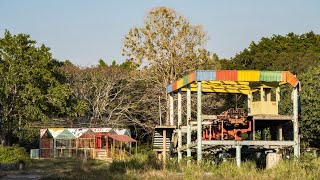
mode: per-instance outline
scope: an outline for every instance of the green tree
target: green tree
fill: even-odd
[[[0,38],[0,119],[0,125],[1,139],[3,144],[11,145],[13,136],[19,134],[20,130],[26,127],[30,126],[31,122],[36,121],[46,120],[51,116],[60,116],[68,113],[68,100],[72,92],[70,87],[66,84],[62,83],[65,81],[64,75],[60,72],[59,67],[63,64],[53,59],[48,47],[43,45],[39,46],[36,46],[36,41],[29,39],[29,35],[23,34],[11,35],[9,31],[5,31],[3,38]]]
[[[309,143],[313,147],[320,147],[320,98],[319,94],[320,84],[320,65],[310,68],[304,73],[300,77],[302,85],[302,90],[300,98],[301,100],[301,128],[303,136],[303,140]]]

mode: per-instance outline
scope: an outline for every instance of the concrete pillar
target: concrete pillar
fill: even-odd
[[[249,94],[247,96],[247,101],[248,111],[248,115],[251,115],[251,104],[252,98],[252,94],[250,91]]]
[[[299,146],[300,146],[299,137],[299,133],[298,116],[298,89],[299,83],[293,90],[293,122],[294,144],[294,154],[295,158],[299,158],[300,151]]]
[[[281,154],[280,154],[273,152],[272,153],[268,153],[266,157],[266,169],[269,169],[276,166],[280,161],[281,159]]]
[[[234,146],[236,147],[236,163],[239,168],[241,165],[241,150],[242,146],[238,145]]]
[[[201,81],[197,82],[197,161],[200,162],[201,162],[202,158],[202,116],[202,103],[201,105],[202,97],[202,92]]]
[[[178,121],[177,125],[178,131],[178,160],[179,162],[182,158],[182,153],[180,149],[181,149],[182,145],[182,135],[181,131],[182,115],[182,109],[181,111],[182,105],[181,90],[181,88],[178,93]]]
[[[277,140],[282,141],[283,139],[282,125],[283,124],[281,124],[277,126]]]
[[[173,96],[174,96],[173,92],[171,93],[170,94],[170,99],[169,97],[170,104],[170,108],[169,113],[170,119],[169,117],[170,121],[170,124],[171,126],[174,125],[174,105]]]
[[[191,117],[191,92],[190,85],[187,85],[187,157],[191,157],[191,150],[189,146],[190,146],[191,142],[191,123],[190,125]]]
[[[187,157],[191,157],[191,150],[189,146],[190,146],[191,142],[191,126],[190,122],[191,120],[191,94],[190,85],[188,85],[187,88]]]

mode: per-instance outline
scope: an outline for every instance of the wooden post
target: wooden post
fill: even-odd
[[[138,144],[137,140],[136,143],[135,154],[137,154],[137,142]]]
[[[115,140],[113,138],[113,144],[112,157],[114,160],[115,156]]]
[[[165,170],[166,160],[166,129],[163,129],[163,167]]]
[[[253,117],[252,121],[252,125],[253,123],[252,128],[253,129],[252,136],[252,140],[255,140],[255,132],[256,134],[255,125],[255,120]]]
[[[122,160],[122,152],[123,154],[122,150],[123,152],[122,145],[122,140],[120,143],[120,160]]]
[[[224,140],[224,123],[222,119],[221,122],[221,140]]]
[[[108,159],[109,148],[108,137],[106,134],[106,158]]]

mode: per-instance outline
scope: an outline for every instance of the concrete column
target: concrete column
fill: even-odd
[[[283,139],[282,126],[282,124],[281,124],[277,126],[277,140],[282,141]]]
[[[252,114],[251,113],[251,107],[252,95],[250,91],[249,94],[247,96],[247,101],[248,111],[248,115]]]
[[[241,165],[241,150],[242,146],[238,145],[234,146],[236,147],[236,163],[239,168]]]
[[[294,144],[294,154],[295,158],[299,158],[300,151],[299,146],[300,146],[299,139],[299,133],[298,116],[298,89],[299,83],[293,90],[293,122]]]
[[[182,145],[182,135],[181,130],[182,116],[182,112],[181,107],[182,109],[182,105],[181,100],[182,102],[181,93],[181,88],[178,93],[178,121],[177,125],[178,131],[178,160],[179,162],[182,158],[182,153],[180,149],[181,149]]]
[[[170,104],[170,108],[169,113],[170,119],[169,117],[170,121],[170,124],[171,126],[174,125],[174,107],[173,96],[174,96],[173,92],[171,93],[170,94],[170,99],[169,97]]]
[[[191,117],[191,92],[190,85],[187,85],[187,157],[191,157],[191,150],[189,146],[190,146],[191,142],[191,123],[190,125]]]
[[[280,87],[277,87],[276,90],[276,100],[278,107],[278,114],[280,111]]]
[[[197,161],[200,162],[201,162],[202,158],[202,116],[202,106],[201,102],[202,98],[202,92],[201,81],[197,82]]]

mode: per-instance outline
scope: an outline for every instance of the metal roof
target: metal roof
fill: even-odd
[[[123,142],[138,142],[136,140],[126,135],[111,134],[110,133],[109,137],[118,141]]]
[[[186,91],[186,86],[190,84],[191,91],[197,91],[197,82],[201,82],[202,86],[202,92],[215,92],[236,93],[249,94],[251,88],[256,88],[261,86],[270,87],[276,87],[288,83],[293,87],[295,87],[299,84],[299,80],[289,71],[271,71],[249,70],[196,70],[190,74],[172,83],[167,86],[167,94],[179,90]]]

